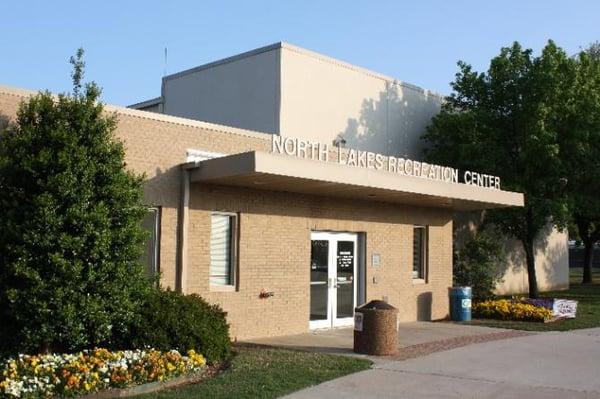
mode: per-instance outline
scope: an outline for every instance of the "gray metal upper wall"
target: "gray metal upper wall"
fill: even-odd
[[[351,147],[392,155],[421,157],[423,144],[420,139],[431,119],[439,110],[444,99],[441,95],[369,70],[286,43],[280,42],[163,77],[161,96],[158,103],[150,100],[131,107],[145,110],[269,133],[308,138],[328,142],[342,137]]]

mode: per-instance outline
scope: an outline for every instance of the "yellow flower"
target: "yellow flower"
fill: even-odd
[[[546,308],[524,303],[502,299],[498,300],[492,300],[476,303],[473,307],[473,311],[476,316],[493,318],[511,320],[542,321],[548,318],[552,317],[552,311]]]
[[[134,383],[143,383],[157,380],[161,381],[191,371],[197,370],[205,365],[205,358],[200,354],[192,350],[187,352],[187,357],[175,351],[163,352],[155,350],[124,352],[113,352],[100,348],[95,349],[71,355],[47,355],[34,356],[22,355],[17,359],[4,363],[1,372],[4,377],[0,382],[0,397],[15,382],[23,381],[35,375],[48,380],[48,386],[44,388],[44,395],[76,395],[109,387],[126,387]],[[108,366],[107,363],[115,361],[124,366]]]

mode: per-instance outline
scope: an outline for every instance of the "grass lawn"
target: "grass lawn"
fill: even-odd
[[[242,347],[238,349],[229,368],[216,376],[198,384],[189,385],[140,396],[145,399],[190,398],[274,398],[345,375],[370,368],[371,362],[367,360],[349,357],[284,350]]]
[[[600,327],[600,269],[593,269],[593,284],[587,285],[581,285],[582,273],[582,269],[574,269],[570,269],[570,286],[569,290],[548,292],[539,294],[542,297],[552,297],[564,299],[573,299],[578,301],[577,318],[565,320],[549,323],[525,322],[481,319],[475,319],[470,324],[492,327],[515,329],[533,331],[561,331],[585,328]]]

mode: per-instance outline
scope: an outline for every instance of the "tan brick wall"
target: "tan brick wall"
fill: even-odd
[[[446,210],[409,207],[382,203],[345,200],[274,192],[192,184],[191,188],[187,250],[187,280],[184,287],[187,292],[197,292],[212,302],[221,304],[228,313],[233,337],[244,338],[305,332],[308,328],[309,296],[310,230],[366,232],[367,261],[366,290],[367,300],[386,298],[400,309],[399,318],[403,321],[445,317],[448,311],[447,288],[451,283],[452,253],[452,213]],[[149,204],[162,206],[161,243],[161,281],[164,286],[176,287],[177,226],[181,187],[181,171],[179,165],[184,162],[187,148],[223,153],[235,153],[253,150],[268,151],[270,147],[270,136],[231,128],[148,113],[111,107],[110,111],[116,112],[119,120],[116,136],[125,143],[127,166],[146,177],[145,198]],[[210,212],[216,210],[240,213],[239,290],[235,292],[211,292],[208,283]],[[412,284],[412,224],[430,224],[428,281],[424,284]],[[29,94],[0,87],[0,115],[14,116],[18,103]],[[371,253],[381,254],[381,266],[377,268],[371,266]],[[261,288],[273,291],[276,295],[267,299],[258,299]]]
[[[229,313],[233,336],[240,338],[300,333],[308,330],[309,311],[310,253],[310,232],[316,230],[346,231],[367,233],[366,300],[388,298],[389,302],[400,309],[400,321],[445,318],[448,310],[447,289],[451,283],[452,245],[452,229],[451,214],[447,211],[413,208],[382,203],[355,201],[230,187],[193,184],[190,199],[190,229],[188,239],[188,292],[198,292],[210,300],[219,303]],[[240,212],[239,288],[238,292],[211,292],[208,278],[210,223],[210,211]],[[426,284],[412,284],[412,224],[426,224],[430,226],[429,253],[429,278]],[[371,256],[373,252],[381,254],[381,266],[371,267]],[[270,299],[259,299],[259,292],[264,288],[275,293]],[[373,277],[377,277],[378,283],[373,283]]]
[[[145,191],[145,196],[149,204],[162,206],[161,245],[161,268],[163,285],[175,287],[175,272],[177,241],[177,226],[178,210],[180,205],[181,177],[180,165],[186,161],[186,149],[195,149],[221,153],[235,153],[249,151],[254,149],[267,150],[271,147],[267,139],[233,134],[174,123],[167,123],[148,118],[120,114],[116,135],[125,143],[127,165],[140,173],[145,173],[147,180]],[[147,114],[140,110],[138,113]]]

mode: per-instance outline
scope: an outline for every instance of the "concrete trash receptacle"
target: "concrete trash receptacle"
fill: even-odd
[[[396,353],[398,344],[397,319],[398,309],[383,301],[378,300],[374,300],[355,309],[354,342],[354,352],[363,354],[376,355],[390,355]]]

